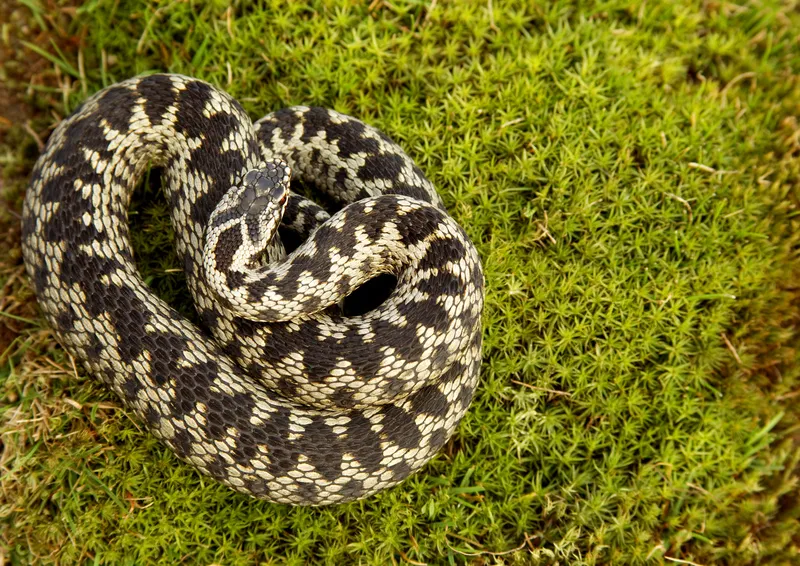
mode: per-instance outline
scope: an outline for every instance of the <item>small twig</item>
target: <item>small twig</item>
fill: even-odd
[[[409,533],[409,536],[412,548],[418,552],[419,552],[420,549],[418,544],[413,534]]]
[[[528,544],[529,539],[526,534],[524,541],[518,547],[503,551],[487,551],[483,550],[472,553],[459,550],[446,543],[449,549],[464,556],[480,556],[484,555],[499,556],[510,554],[524,549]],[[478,546],[477,542],[446,531],[446,535],[452,536],[458,538],[476,546]]]
[[[727,92],[732,86],[745,79],[757,76],[755,72],[746,72],[740,74],[735,77],[725,85],[720,93],[723,100],[723,104],[727,102]]]
[[[91,404],[92,408],[100,409],[100,410],[104,409],[113,410],[124,410],[122,407],[116,404],[107,402],[97,402]]]
[[[754,36],[748,41],[748,45],[755,45],[759,43],[765,39],[767,35],[767,31],[766,29],[762,29],[759,33]]]
[[[533,538],[538,538],[538,535],[531,536],[526,533],[524,535],[526,544],[527,544],[531,552],[534,552],[536,548],[534,546],[531,542]]]
[[[229,6],[226,11],[226,25],[228,33],[231,38],[235,37],[234,36],[232,28],[232,13],[233,7]]]
[[[83,409],[83,405],[82,405],[78,402],[72,399],[68,398],[64,398],[63,401],[68,405],[78,410],[82,410]]]
[[[45,363],[55,368],[61,372],[67,374],[71,371],[70,370],[58,364],[54,361],[46,357],[43,358],[43,359]]]
[[[84,97],[88,95],[88,87],[87,80],[85,72],[83,52],[82,49],[79,49],[77,58],[79,77],[80,77],[82,93],[83,93]]]
[[[541,391],[551,393],[557,395],[561,395],[571,397],[572,395],[571,393],[542,387],[535,386],[530,384],[515,380],[512,379],[511,382],[515,384],[529,388],[533,390]]]
[[[781,395],[776,397],[775,400],[780,401],[793,398],[799,396],[800,396],[800,389],[787,393]]]
[[[430,6],[426,9],[426,14],[423,20],[423,25],[428,22],[429,19],[431,14],[435,8],[438,0],[432,0]]]
[[[152,506],[155,503],[151,497],[138,498],[134,498],[130,493],[126,493],[124,499],[129,502],[130,508],[127,514],[126,513],[126,518],[130,516],[136,509],[146,509]],[[149,503],[145,505],[141,505],[137,502],[141,501],[148,501]]]
[[[689,162],[688,165],[691,168],[695,168],[708,173],[716,174],[720,175],[731,174],[738,174],[741,172],[737,170],[718,170],[706,165],[695,162]]]
[[[554,244],[558,243],[557,242],[548,229],[549,221],[548,216],[546,210],[544,213],[545,220],[543,224],[537,221],[536,224],[538,228],[542,231],[542,235],[548,237],[550,241]],[[541,240],[541,237],[537,237],[536,240],[537,241]]]
[[[399,550],[399,553],[402,559],[406,562],[413,565],[418,566],[427,566],[427,563],[423,562],[416,561],[412,559],[411,559],[401,550]]]
[[[496,25],[494,17],[492,0],[488,0],[488,10],[490,22],[490,27],[493,31],[498,32],[499,30]]]
[[[733,217],[740,214],[744,212],[744,209],[739,209],[737,210],[732,212],[724,215],[722,217],[726,219],[729,218]]]
[[[104,82],[103,86],[105,86],[105,77],[107,76],[108,66],[108,56],[105,48],[101,48],[101,72]]]
[[[658,551],[664,551],[665,549],[663,545],[664,544],[659,544],[654,547],[651,550],[648,554],[646,558],[646,560],[650,560],[651,557]]]
[[[281,88],[284,92],[287,99],[291,97],[290,92],[288,87],[279,81],[275,81],[275,84]]]
[[[695,484],[688,482],[687,481],[687,486],[692,488],[706,495],[710,495],[710,493],[705,489]]]
[[[693,218],[693,214],[692,209],[688,201],[672,193],[666,192],[665,194],[671,198],[679,202],[684,205],[688,212],[688,221],[691,225]]]
[[[685,560],[674,558],[668,556],[664,556],[663,558],[670,561],[682,564],[686,564],[692,566],[703,566],[703,565],[693,562]]]
[[[501,130],[509,126],[522,122],[525,118],[518,118],[508,121],[501,125],[499,129]]]
[[[80,379],[79,378],[78,370],[76,364],[75,359],[72,355],[68,353],[68,356],[70,360],[73,373],[76,379]]]
[[[637,14],[637,24],[641,24],[644,18],[645,14],[646,1],[643,1],[641,4]]]
[[[718,171],[717,170],[709,166],[705,165],[695,162],[691,162],[687,165],[691,168],[696,168],[709,173],[715,173]]]
[[[153,23],[157,18],[160,18],[161,12],[161,8],[157,8],[153,13],[146,23],[143,31],[137,43],[135,51],[137,54],[141,54],[144,49],[144,45]]]
[[[726,345],[731,352],[737,362],[740,366],[743,365],[742,361],[739,356],[736,350],[725,334],[726,333],[721,333],[721,336]]]
[[[42,152],[45,146],[41,138],[40,137],[31,126],[30,121],[26,121],[23,126],[24,130],[33,138],[38,148],[39,152]]]

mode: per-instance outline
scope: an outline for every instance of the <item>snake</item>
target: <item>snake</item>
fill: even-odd
[[[118,398],[175,456],[235,491],[275,503],[320,506],[362,499],[401,482],[429,462],[450,438],[472,402],[480,377],[485,280],[479,254],[464,229],[450,216],[434,186],[403,149],[383,132],[353,117],[322,107],[294,106],[277,110],[254,122],[234,98],[208,82],[177,74],[150,74],[111,84],[88,98],[53,130],[32,171],[21,218],[23,261],[40,309],[65,350]],[[193,321],[160,299],[139,273],[132,248],[129,209],[135,189],[151,168],[158,168],[174,234],[174,247],[198,316]]]

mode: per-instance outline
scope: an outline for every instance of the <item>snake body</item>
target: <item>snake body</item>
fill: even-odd
[[[235,99],[205,82],[183,76],[162,74],[124,80],[93,95],[55,129],[35,166],[24,203],[22,222],[23,259],[39,304],[63,345],[95,377],[107,385],[177,456],[234,490],[270,501],[300,505],[325,505],[361,498],[398,483],[431,459],[452,433],[471,402],[479,376],[484,281],[479,255],[463,230],[448,214],[433,186],[401,148],[381,132],[353,118],[322,108],[296,107],[279,110],[253,123]],[[135,185],[149,165],[162,165],[177,249],[201,323],[197,327],[157,297],[143,281],[135,265],[129,237],[128,208]],[[350,314],[341,309],[342,300],[378,274],[390,274],[397,282],[386,300],[366,312]],[[289,180],[318,188],[341,209],[332,214],[289,188]],[[287,253],[286,239],[293,234],[301,244]]]

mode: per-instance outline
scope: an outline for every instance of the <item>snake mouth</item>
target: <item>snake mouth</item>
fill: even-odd
[[[286,203],[288,199],[289,191],[284,187],[283,186],[283,190],[279,197],[278,196],[277,202],[282,205]]]

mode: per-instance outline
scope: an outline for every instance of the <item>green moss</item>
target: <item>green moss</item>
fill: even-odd
[[[11,563],[92,561],[98,563],[430,563],[789,563],[798,559],[797,471],[798,309],[800,164],[797,131],[800,17],[785,4],[770,1],[744,6],[703,2],[560,2],[539,6],[526,2],[373,2],[372,8],[345,2],[255,2],[228,10],[225,3],[95,0],[58,28],[37,3],[25,2],[31,32],[80,36],[72,50],[46,49],[62,79],[75,75],[66,95],[37,86],[30,106],[64,115],[90,92],[138,73],[170,70],[210,80],[241,100],[253,118],[289,104],[323,105],[360,117],[385,131],[405,147],[438,187],[452,213],[472,237],[484,260],[487,284],[483,378],[473,407],[442,454],[411,480],[366,501],[325,509],[288,508],[247,499],[203,478],[152,439],[99,385],[76,375],[40,319],[12,327],[19,335],[1,360],[6,394],[3,414],[3,534]],[[161,297],[190,312],[172,250],[165,205],[152,182],[135,201],[134,234],[139,266]],[[31,167],[25,146],[4,144],[8,167]],[[10,184],[4,198],[17,203],[24,183]],[[20,300],[31,303],[30,289],[12,281]],[[18,265],[18,248],[3,265]]]

